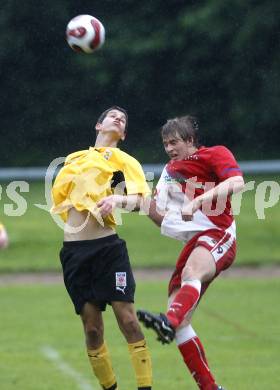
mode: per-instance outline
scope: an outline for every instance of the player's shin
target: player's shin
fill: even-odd
[[[149,350],[144,339],[137,342],[128,344],[128,347],[136,377],[137,382],[138,390],[150,390],[152,385],[152,369],[151,358]]]
[[[175,296],[173,301],[169,308],[167,313],[167,317],[169,321],[174,328],[177,328],[183,320],[194,308],[198,301],[200,296],[201,286],[201,282],[197,279],[193,280],[189,280],[183,281],[182,285],[180,289]]]
[[[209,368],[208,364],[202,344],[190,324],[182,328],[179,328],[176,332],[176,341],[178,348],[180,351],[185,363],[198,386],[202,390],[215,390],[218,388],[214,378]]]
[[[106,343],[104,343],[100,348],[92,350],[88,350],[88,356],[94,373],[103,389],[109,390],[113,390],[117,389],[116,379],[114,374],[111,362],[111,358]]]

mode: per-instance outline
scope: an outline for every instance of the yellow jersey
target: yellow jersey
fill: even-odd
[[[52,190],[53,207],[51,209],[51,213],[59,214],[66,223],[68,215],[68,210],[73,207],[79,211],[88,210],[100,223],[113,228],[116,224],[112,214],[105,218],[101,219],[98,209],[96,205],[101,199],[114,193],[114,186],[113,182],[117,175],[121,174],[125,182],[126,194],[140,194],[144,196],[151,194],[141,166],[135,158],[117,148],[105,147],[91,147],[87,150],[84,150],[73,153],[67,156],[64,165],[59,172],[54,182]],[[120,183],[120,187],[124,188],[123,183]]]

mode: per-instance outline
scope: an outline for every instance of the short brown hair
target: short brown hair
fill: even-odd
[[[102,123],[105,118],[109,112],[113,110],[117,110],[125,114],[126,120],[125,132],[127,131],[128,123],[128,115],[126,110],[125,109],[115,105],[116,106],[113,106],[104,111],[99,117],[97,121],[97,123]]]
[[[187,115],[186,116],[178,117],[171,119],[167,120],[166,124],[162,125],[161,134],[163,139],[169,138],[170,136],[179,137],[184,141],[188,141],[192,140],[195,147],[199,147],[199,142],[198,138],[199,128],[198,120],[195,116]]]

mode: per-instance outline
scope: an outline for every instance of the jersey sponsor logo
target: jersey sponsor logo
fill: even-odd
[[[163,177],[163,178],[166,183],[175,182],[176,182],[176,180],[172,178],[172,177],[167,174]]]
[[[185,160],[194,161],[196,161],[200,159],[200,156],[198,155],[193,155],[186,157]]]
[[[127,283],[126,272],[116,272],[116,290],[119,291],[121,291],[124,295],[125,293],[125,289],[127,285]]]
[[[190,184],[194,187],[200,189],[205,189],[206,186],[202,183],[195,180],[194,179],[196,178],[184,178],[182,177],[174,178],[168,175],[165,175],[163,179],[164,179],[165,183],[169,184],[173,184],[180,183],[180,184],[185,183]]]

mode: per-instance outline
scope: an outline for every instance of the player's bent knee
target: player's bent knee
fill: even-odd
[[[194,266],[190,265],[186,265],[183,270],[182,273],[182,281],[190,280],[195,279],[199,279],[200,275],[200,274],[196,268]]]
[[[93,343],[97,343],[101,340],[103,339],[103,335],[104,331],[103,326],[97,326],[93,324],[89,323],[85,323],[84,326],[84,330],[87,340],[88,340]]]
[[[94,321],[87,319],[85,320],[83,319],[84,330],[85,334],[92,338],[96,338],[103,337],[104,329],[103,323],[98,321]]]

